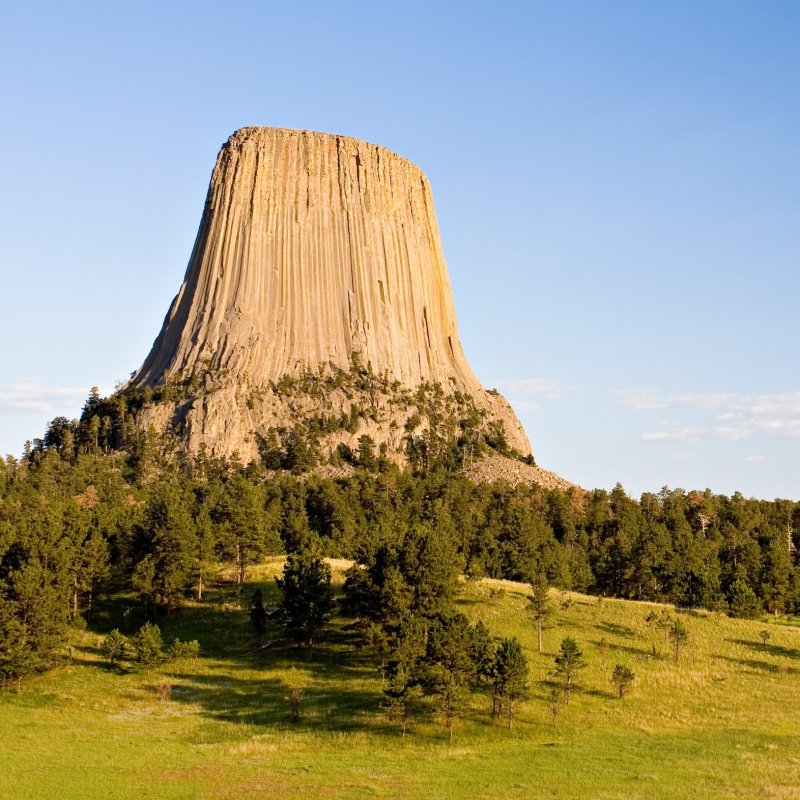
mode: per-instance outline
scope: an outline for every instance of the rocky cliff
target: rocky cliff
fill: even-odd
[[[197,238],[184,279],[151,351],[125,391],[144,395],[137,418],[140,425],[173,431],[187,449],[250,460],[263,454],[268,432],[308,424],[313,418],[328,452],[338,443],[355,443],[366,432],[393,457],[401,458],[408,435],[427,424],[418,412],[420,386],[427,398],[437,397],[438,414],[478,414],[481,426],[495,436],[502,427],[507,445],[522,455],[530,454],[528,438],[505,399],[484,389],[471,371],[458,338],[454,306],[429,184],[419,168],[387,149],[352,138],[307,131],[250,127],[235,132],[221,149],[215,165]],[[152,402],[154,389],[161,402]]]

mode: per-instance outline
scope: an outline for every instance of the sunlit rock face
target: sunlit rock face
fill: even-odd
[[[147,359],[128,385],[130,391],[184,381],[181,397],[142,408],[139,424],[174,429],[190,452],[203,445],[211,455],[258,458],[259,441],[270,428],[291,427],[316,414],[343,414],[363,399],[347,380],[332,381],[331,376],[366,368],[379,380],[366,387],[372,413],[358,417],[354,430],[328,431],[327,447],[367,434],[401,458],[410,408],[396,398],[423,385],[437,384],[445,395],[466,395],[489,423],[502,421],[509,445],[526,456],[531,445],[506,400],[485,390],[471,371],[458,338],[454,305],[429,184],[419,167],[382,147],[344,136],[287,129],[248,127],[233,133],[218,155],[194,249],[182,284]],[[325,393],[302,391],[312,375]]]

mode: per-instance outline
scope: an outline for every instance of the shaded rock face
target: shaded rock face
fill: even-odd
[[[210,454],[251,460],[259,455],[259,441],[270,427],[291,427],[323,409],[333,415],[347,414],[356,401],[372,408],[347,429],[328,436],[328,445],[356,440],[365,433],[399,455],[409,404],[397,400],[398,394],[425,384],[438,384],[446,395],[464,394],[487,420],[502,422],[509,445],[524,455],[531,453],[528,438],[505,399],[484,390],[470,369],[458,338],[454,307],[428,180],[416,166],[382,147],[346,137],[307,131],[251,127],[236,131],[221,149],[213,172],[198,235],[183,282],[148,357],[128,386],[135,390],[196,377],[180,399],[142,408],[139,424],[177,431],[190,452],[204,444]],[[303,395],[292,379],[352,372],[355,363],[382,379],[362,396],[347,382],[325,382],[324,398]],[[293,391],[275,388],[288,380]]]

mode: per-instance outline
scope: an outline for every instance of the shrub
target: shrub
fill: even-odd
[[[111,666],[115,666],[121,661],[124,656],[127,643],[127,638],[117,629],[113,629],[104,639],[101,646],[104,653]]]
[[[196,659],[199,655],[200,648],[197,640],[185,641],[185,642],[177,638],[171,642],[168,652],[170,660],[191,659]]]
[[[623,698],[633,683],[635,676],[631,669],[621,664],[616,664],[612,672],[611,679],[612,684],[616,687],[620,698]]]
[[[148,622],[144,624],[134,636],[132,641],[136,656],[136,661],[147,666],[157,663],[163,658],[163,641],[161,632],[158,626]]]

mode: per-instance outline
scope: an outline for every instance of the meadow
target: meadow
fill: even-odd
[[[550,590],[556,611],[544,629],[544,653],[538,654],[535,625],[526,611],[526,586],[491,579],[462,582],[457,606],[472,620],[483,620],[495,636],[518,636],[530,662],[530,696],[517,710],[513,729],[490,718],[491,697],[475,692],[451,742],[443,725],[423,700],[405,738],[381,710],[383,684],[379,661],[346,619],[335,616],[313,653],[296,649],[273,624],[261,642],[251,630],[245,599],[259,586],[274,604],[281,559],[271,559],[252,571],[243,592],[221,577],[202,605],[190,605],[159,621],[166,638],[199,639],[202,656],[143,669],[125,661],[120,668],[108,666],[99,647],[105,632],[118,626],[132,633],[140,622],[135,597],[113,596],[87,628],[72,635],[72,659],[62,667],[0,693],[0,797],[4,800],[184,798],[328,797],[343,798],[800,798],[800,620],[782,617],[747,622],[706,611],[678,611],[692,638],[676,663],[661,634],[645,621],[657,604],[608,599]],[[580,691],[560,709],[554,726],[548,696],[558,644],[566,635],[576,639],[589,665],[578,677]],[[609,678],[616,663],[627,665],[636,675],[631,692],[620,700]],[[292,690],[303,690],[299,721],[290,719]],[[340,588],[344,562],[333,562],[335,579]],[[157,690],[166,683],[172,691],[166,699]]]

